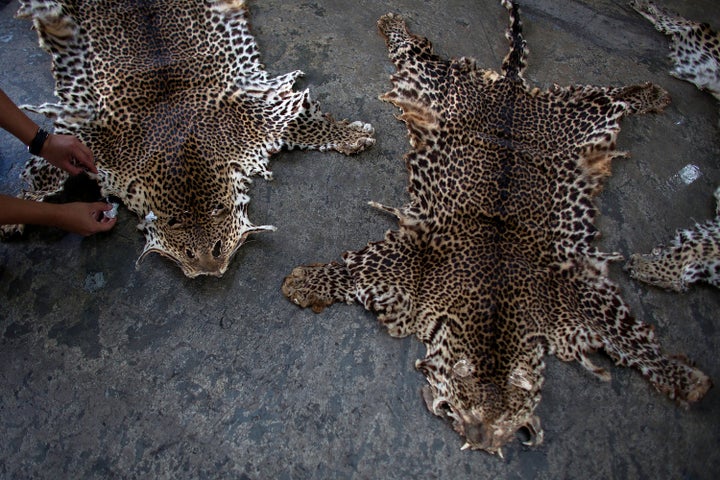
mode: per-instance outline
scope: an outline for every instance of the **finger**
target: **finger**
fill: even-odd
[[[108,213],[114,209],[114,205],[109,203],[103,203],[99,202],[94,205],[98,205],[98,211],[94,215],[97,222],[105,223],[110,220],[115,220],[116,215],[108,215]]]
[[[79,174],[83,172],[83,169],[73,164],[72,162],[68,161],[59,168],[61,168],[66,171],[72,176],[78,175]]]
[[[115,218],[109,219],[104,217],[99,223],[98,230],[99,231],[107,231],[113,228],[117,222],[117,218]]]
[[[91,172],[97,174],[98,172],[91,152],[84,144],[80,144],[80,147],[77,152],[75,158],[77,162]]]

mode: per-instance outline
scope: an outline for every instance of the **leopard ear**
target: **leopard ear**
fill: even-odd
[[[461,359],[453,365],[452,372],[453,376],[457,378],[464,378],[470,375],[475,371],[475,367],[471,362],[466,359]]]
[[[211,8],[216,11],[220,13],[234,13],[239,11],[241,12],[246,9],[245,0],[216,0],[211,3]]]
[[[533,390],[533,382],[531,377],[528,371],[520,367],[516,367],[510,374],[508,380],[509,384],[524,390],[529,391]]]

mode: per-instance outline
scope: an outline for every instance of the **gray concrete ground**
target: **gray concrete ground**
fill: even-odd
[[[388,88],[392,70],[374,23],[387,11],[403,13],[413,31],[430,38],[443,56],[475,56],[481,65],[497,69],[506,50],[506,13],[495,0],[348,0],[295,2],[250,0],[252,24],[268,70],[275,75],[299,68],[308,74],[302,84],[335,116],[372,122],[377,130],[377,146],[357,157],[311,152],[282,153],[272,163],[275,181],[257,180],[252,188],[251,220],[280,227],[277,232],[259,235],[241,249],[224,278],[186,279],[177,267],[157,256],[134,268],[143,243],[133,215],[123,209],[113,232],[85,239],[35,227],[23,240],[0,245],[0,478],[38,478],[309,478],[712,479],[720,475],[720,389],[714,387],[700,404],[685,412],[657,393],[633,370],[612,368],[613,381],[603,384],[579,366],[549,358],[543,400],[538,410],[546,428],[545,444],[531,449],[513,443],[504,461],[479,452],[460,451],[461,440],[448,426],[425,410],[419,391],[425,380],[412,364],[425,353],[416,339],[392,339],[361,306],[334,306],[319,316],[288,303],[278,291],[283,278],[297,264],[336,259],[343,250],[359,248],[394,226],[391,219],[365,205],[368,199],[399,207],[406,199],[403,155],[408,148],[404,126],[393,118],[394,109],[376,98]],[[622,2],[607,0],[527,0],[522,11],[531,58],[526,77],[538,86],[578,83],[614,86],[653,81],[670,91],[673,101],[664,114],[626,119],[619,146],[632,152],[632,158],[615,162],[613,175],[600,197],[602,248],[628,255],[670,239],[676,229],[713,216],[712,192],[720,180],[717,104],[710,96],[668,75],[667,40]],[[610,271],[636,316],[654,325],[666,351],[686,354],[720,383],[719,291],[702,285],[681,296],[631,282],[618,264]],[[49,57],[39,49],[29,22],[13,19],[17,2],[0,1],[0,85],[18,103],[53,101]],[[26,153],[20,144],[4,132],[0,134],[0,191],[16,194]],[[715,0],[658,0],[686,16],[720,26],[720,11]],[[700,176],[687,185],[678,174],[692,164]]]

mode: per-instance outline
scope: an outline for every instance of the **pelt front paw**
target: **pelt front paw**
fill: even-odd
[[[318,267],[323,266],[320,264],[302,267],[296,267],[285,279],[282,286],[282,293],[291,301],[302,308],[310,307],[315,313],[319,313],[334,302],[333,299],[318,293],[313,287],[313,273],[317,272]]]

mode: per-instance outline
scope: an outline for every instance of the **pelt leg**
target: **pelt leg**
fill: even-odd
[[[626,336],[606,335],[604,341],[605,345],[604,350],[620,365],[633,367],[639,370],[657,390],[683,406],[687,406],[700,400],[707,392],[712,384],[711,380],[703,372],[696,368],[684,357],[671,357],[662,353],[659,345],[655,339],[652,327],[638,322],[630,327],[632,340],[628,340]]]
[[[684,33],[692,29],[695,25],[695,23],[673,14],[666,10],[657,6],[651,2],[644,0],[630,1],[630,6],[653,24],[658,31],[667,35],[680,34]]]
[[[407,67],[411,64],[416,65],[416,68],[425,69],[427,60],[440,60],[433,52],[433,48],[431,42],[425,38],[414,35],[408,32],[404,19],[400,16],[395,14],[389,13],[380,18],[378,22],[378,27],[382,35],[385,37],[390,60],[394,63],[399,70]]]
[[[337,302],[353,303],[355,299],[356,289],[352,278],[344,265],[336,262],[326,264],[319,264],[297,267],[285,278],[282,287],[283,294],[291,301],[303,308],[310,307],[314,312],[319,313],[326,307]]]
[[[651,83],[644,83],[646,84],[634,85],[618,88],[611,88],[607,89],[608,94],[615,100],[624,102],[627,106],[628,113],[633,114],[657,113],[662,111],[670,102],[670,98],[667,92],[663,89]]]
[[[687,20],[646,0],[634,0],[629,5],[652,23],[658,31],[670,37],[671,41],[670,50],[670,57],[676,66],[669,73],[678,78],[692,83],[702,90],[706,90],[720,101],[720,81],[718,77],[718,60],[717,47],[720,35],[707,24]]]
[[[633,254],[625,266],[631,277],[637,280],[663,288],[679,292],[685,292],[692,283],[703,281],[720,288],[720,187],[714,193],[717,202],[715,219],[697,225],[692,229],[679,230],[670,246],[666,247],[661,246],[657,247],[649,254]]]
[[[711,385],[711,380],[701,371],[693,366],[686,358],[669,356],[664,353],[655,337],[654,328],[633,318],[615,288],[607,284],[606,288],[597,289],[586,297],[588,306],[598,302],[602,305],[612,305],[611,309],[596,311],[590,328],[598,333],[603,349],[618,365],[636,368],[659,391],[683,406],[699,401],[707,392]]]
[[[436,107],[440,97],[445,94],[442,87],[442,81],[435,84],[421,80],[425,78],[444,78],[450,65],[434,54],[431,42],[425,38],[414,35],[409,32],[402,17],[391,13],[381,17],[378,23],[378,28],[385,38],[389,57],[399,71],[392,77],[394,88],[380,97],[381,100],[388,101],[403,109],[406,116],[411,112],[420,113],[426,109]],[[468,64],[473,62],[467,59]]]
[[[376,139],[372,138],[374,131],[371,125],[357,121],[350,123],[346,121],[336,121],[330,114],[323,114],[317,104],[310,102],[308,93],[304,91],[302,99],[302,106],[298,106],[299,111],[294,114],[294,119],[289,122],[282,136],[284,144],[289,148],[314,149],[322,151],[335,150],[347,155],[359,152],[373,145]]]

